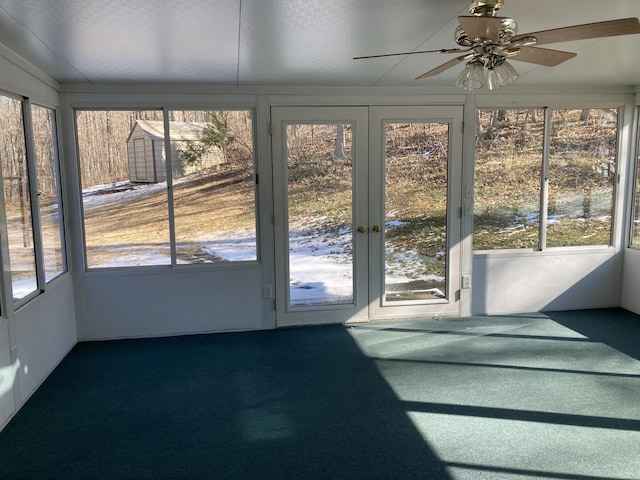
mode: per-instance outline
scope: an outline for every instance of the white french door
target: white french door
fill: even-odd
[[[459,315],[462,107],[274,107],[271,112],[274,174],[276,306],[276,321],[279,326],[318,323],[332,323],[387,318],[444,315]]]

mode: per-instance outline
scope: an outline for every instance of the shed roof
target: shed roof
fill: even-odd
[[[197,122],[169,121],[170,139],[177,141],[193,141],[200,140],[200,135],[206,125],[206,122]],[[154,140],[164,140],[164,121],[160,120],[136,120],[137,125]]]

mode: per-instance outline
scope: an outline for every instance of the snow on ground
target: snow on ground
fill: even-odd
[[[307,219],[290,224],[289,248],[290,298],[290,303],[294,305],[312,305],[320,302],[338,304],[351,302],[353,293],[352,256],[351,247],[352,230],[350,226],[341,228],[336,233],[329,229],[318,227],[327,221],[327,217],[307,218]]]
[[[85,211],[95,208],[121,202],[125,203],[134,203],[158,192],[166,192],[167,186],[166,182],[151,184],[134,184],[127,180],[111,184],[103,185],[97,185],[83,190],[83,207]]]
[[[319,303],[351,303],[353,292],[352,253],[352,227],[348,226],[336,229],[329,226],[323,228],[318,226],[325,225],[328,219],[324,217],[315,217],[292,223],[290,227],[289,252],[290,260],[290,302],[294,305],[310,305]],[[440,282],[444,280],[441,276],[423,274],[424,264],[417,251],[388,250],[385,267],[387,284],[404,284],[411,281],[420,280]],[[386,231],[404,225],[401,221],[391,220],[385,223]]]

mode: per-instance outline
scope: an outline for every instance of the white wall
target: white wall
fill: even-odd
[[[211,270],[195,268],[151,272],[124,272],[119,274],[97,273],[86,274],[79,284],[78,303],[81,322],[81,339],[86,340],[169,335],[234,330],[247,330],[267,328],[272,326],[263,324],[260,266],[223,268]]]
[[[13,362],[11,356],[11,352],[10,348],[11,344],[9,338],[8,323],[6,319],[1,319],[0,322],[0,426],[15,412],[14,389],[15,374],[18,367],[18,362]]]
[[[74,305],[73,283],[69,274],[57,280],[47,290],[19,310],[0,322],[0,428],[23,405],[77,342],[76,319]]]
[[[595,251],[583,250],[550,251],[546,252],[484,253],[474,254],[473,261],[472,292],[472,314],[504,314],[520,312],[526,312],[613,307],[618,305],[618,276],[613,248]]]
[[[621,285],[621,297],[620,306],[633,312],[640,314],[640,250],[627,248],[624,252],[623,261],[623,271]]]
[[[19,404],[29,397],[75,344],[77,340],[73,285],[69,275],[53,284],[47,291],[20,309],[15,315],[15,337],[17,357],[19,364],[16,381],[20,390]]]
[[[59,96],[58,91],[60,87],[58,83],[53,79],[37,69],[7,48],[0,44],[0,88],[12,93],[22,95],[31,98],[38,103],[43,103],[50,106],[57,105],[59,101]]]

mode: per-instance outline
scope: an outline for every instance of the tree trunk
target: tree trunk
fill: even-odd
[[[588,119],[590,111],[590,109],[583,109],[581,112],[580,120],[584,122],[586,122]]]
[[[345,138],[344,129],[344,124],[338,124],[337,127],[336,144],[334,154],[335,158],[342,161],[346,160],[346,157],[344,149]]]

